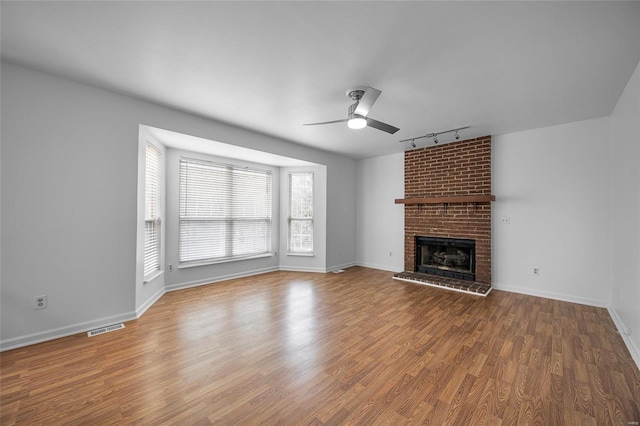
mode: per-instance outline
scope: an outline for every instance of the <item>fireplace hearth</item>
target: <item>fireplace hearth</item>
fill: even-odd
[[[470,281],[475,281],[475,240],[422,236],[415,236],[415,272]]]

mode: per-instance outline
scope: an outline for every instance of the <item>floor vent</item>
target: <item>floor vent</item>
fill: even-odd
[[[87,333],[88,337],[91,337],[102,334],[121,329],[125,328],[124,324],[120,323],[92,330]]]

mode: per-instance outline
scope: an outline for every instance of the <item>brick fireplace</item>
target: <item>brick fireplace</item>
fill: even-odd
[[[462,240],[474,242],[474,283],[460,284],[461,287],[491,287],[491,202],[494,198],[491,194],[491,135],[467,140],[405,151],[405,198],[395,202],[404,205],[405,216],[404,255],[404,278],[421,276],[423,271],[416,267],[416,259],[421,259],[416,250],[416,238],[425,237],[432,238],[438,241],[448,239],[452,241]],[[438,273],[441,275],[429,275],[428,283],[456,288],[459,280],[452,275]],[[463,254],[459,250],[448,253],[443,250],[437,253],[442,265],[453,262],[448,259],[456,260]],[[399,274],[401,280],[403,275]]]

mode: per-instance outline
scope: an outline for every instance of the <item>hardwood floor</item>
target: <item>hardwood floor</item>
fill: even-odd
[[[484,298],[393,280],[392,273],[357,267],[340,274],[278,272],[174,292],[166,294],[138,320],[126,323],[126,329],[89,338],[82,334],[6,352],[1,354],[1,424],[101,424],[239,424],[280,425],[410,424],[599,425],[640,423],[640,374],[605,309],[498,291]]]

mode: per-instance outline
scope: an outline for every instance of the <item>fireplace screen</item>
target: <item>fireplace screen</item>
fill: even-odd
[[[466,280],[475,281],[475,241],[466,239],[424,237],[420,236],[415,238],[416,256],[415,268],[416,272],[449,277]]]

